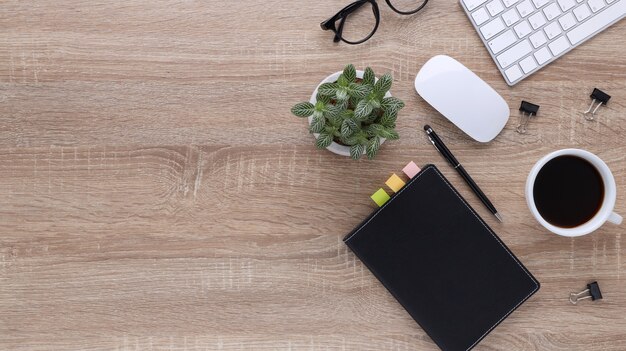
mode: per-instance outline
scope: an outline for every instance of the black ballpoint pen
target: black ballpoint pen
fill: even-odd
[[[424,129],[429,139],[434,146],[442,155],[454,168],[461,176],[487,208],[492,212],[497,219],[502,223],[502,218],[494,206],[462,166],[443,142],[429,125],[425,125]]]

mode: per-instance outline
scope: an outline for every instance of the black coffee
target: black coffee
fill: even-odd
[[[604,185],[601,175],[591,163],[580,157],[567,155],[554,158],[545,164],[539,172],[535,180],[533,193],[535,205],[542,217],[552,225],[565,228],[572,228],[583,224],[593,218],[600,209],[604,198]]]

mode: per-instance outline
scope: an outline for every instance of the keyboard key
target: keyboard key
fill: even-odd
[[[603,0],[589,0],[588,3],[593,13],[595,13],[599,11],[606,6]]]
[[[480,26],[481,25],[489,19],[489,16],[484,8],[480,8],[479,10],[472,12],[472,16],[476,24],[476,25]]]
[[[546,32],[548,39],[552,39],[562,33],[562,31],[559,26],[557,22],[552,22],[545,27],[544,30]]]
[[[527,21],[524,20],[524,21],[515,26],[514,29],[518,37],[521,39],[523,38],[532,32],[532,30],[530,26]]]
[[[499,0],[494,0],[487,4],[486,6],[491,16],[494,16],[500,13],[505,9]]]
[[[566,31],[573,27],[577,22],[573,15],[571,13],[567,13],[558,19],[559,22],[564,31]]]
[[[494,54],[497,54],[512,44],[517,41],[517,38],[511,29],[506,31],[488,43],[489,46]]]
[[[561,12],[556,3],[552,3],[545,8],[543,10],[544,14],[545,14],[548,21],[552,21],[554,18],[558,17],[561,13]]]
[[[473,11],[473,10],[488,0],[463,0],[463,2],[469,11]]]
[[[562,11],[565,12],[569,10],[575,6],[576,4],[575,0],[557,0],[558,3]]]
[[[530,1],[531,0],[526,0],[516,6],[517,9],[519,13],[522,17],[525,17],[531,14],[534,10],[534,8]]]
[[[496,18],[480,28],[480,30],[485,40],[488,40],[506,28],[504,24],[500,18]]]
[[[527,74],[532,71],[537,67],[537,65],[535,61],[531,55],[519,62],[519,64],[522,68],[523,72]]]
[[[510,26],[514,24],[520,20],[520,18],[515,9],[514,8],[502,14],[502,18],[505,22],[507,26]]]
[[[528,40],[523,40],[517,44],[512,47],[508,49],[498,56],[497,55],[497,60],[499,64],[502,68],[505,68],[531,52],[532,48]]]
[[[591,15],[591,12],[586,4],[582,4],[582,5],[575,9],[574,10],[573,12],[576,18],[579,22],[582,21]]]
[[[534,53],[534,57],[536,58],[539,65],[542,65],[551,59],[552,57],[547,47],[544,47]]]
[[[573,46],[587,38],[607,25],[620,18],[626,13],[626,0],[619,0],[610,6],[610,7],[587,20],[571,30],[567,35]]]
[[[537,29],[542,26],[546,23],[546,19],[545,18],[541,12],[538,12],[530,16],[528,20],[533,28],[533,29]]]
[[[512,82],[513,82],[520,78],[523,75],[521,71],[517,65],[515,65],[511,67],[504,72],[511,83]]]
[[[563,52],[570,47],[569,41],[567,40],[566,36],[562,36],[557,39],[549,44],[547,45],[554,56],[557,56]]]
[[[504,4],[507,8],[512,6],[513,5],[519,1],[517,0],[503,0]]]
[[[550,0],[532,0],[534,5],[538,9],[542,7],[550,2]]]
[[[538,31],[529,37],[530,40],[534,48],[538,48],[539,47],[547,42],[547,40],[545,36],[542,31]]]

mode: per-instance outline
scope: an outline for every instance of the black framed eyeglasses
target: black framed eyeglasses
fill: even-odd
[[[332,30],[335,34],[333,41],[336,42],[342,41],[348,44],[359,44],[364,42],[371,38],[378,28],[380,20],[380,12],[376,0],[358,0],[345,7],[333,16],[319,25],[324,30]],[[398,14],[405,15],[409,15],[417,13],[427,4],[428,0],[385,0],[389,7]]]

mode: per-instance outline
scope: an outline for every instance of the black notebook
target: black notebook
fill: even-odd
[[[344,241],[400,303],[441,349],[447,351],[470,350],[511,313],[539,289],[539,283],[452,186],[434,165],[428,165],[408,182],[402,189],[345,237]]]

